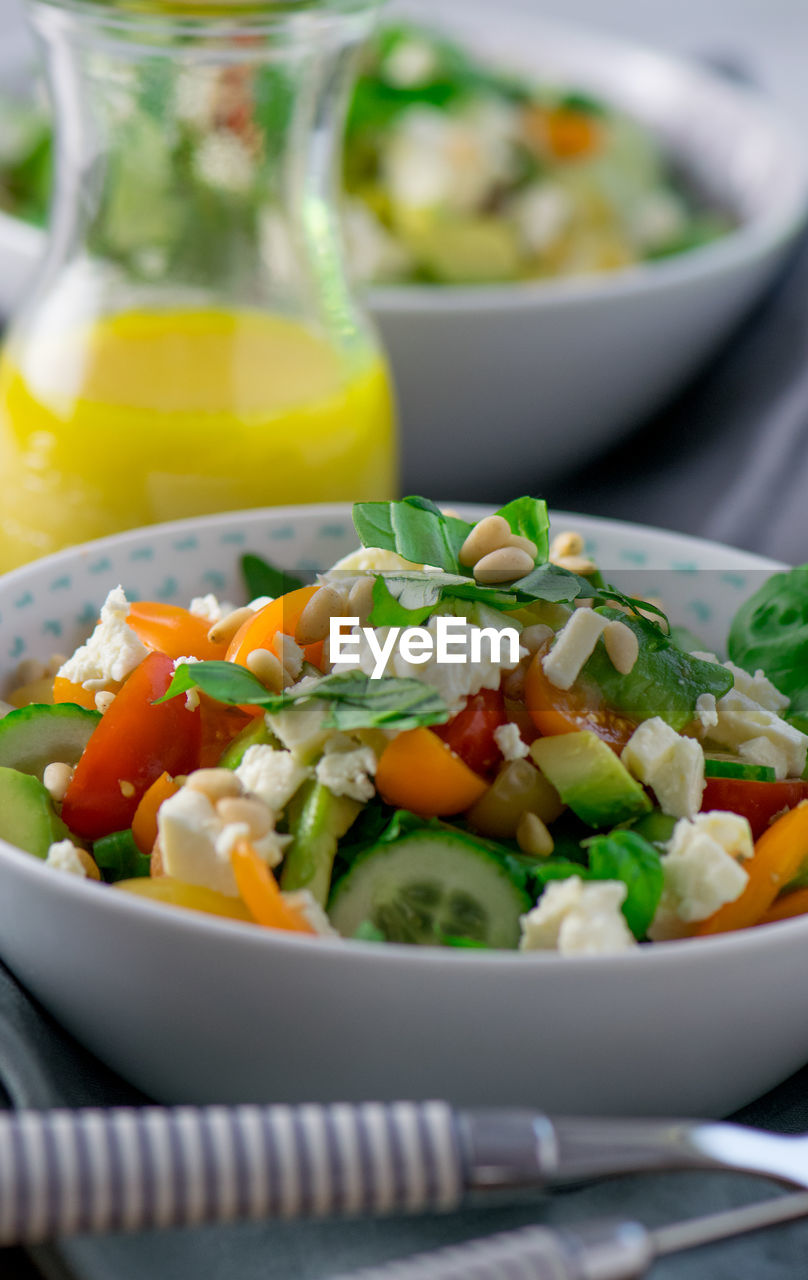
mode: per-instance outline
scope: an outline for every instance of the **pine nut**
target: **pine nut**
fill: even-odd
[[[56,653],[52,653],[46,665],[46,674],[55,676],[67,660],[67,655]]]
[[[559,558],[581,554],[584,548],[584,540],[580,534],[574,531],[563,531],[553,538],[550,548],[549,557],[551,562],[557,562]]]
[[[274,653],[262,648],[256,648],[249,653],[246,659],[247,669],[260,680],[265,687],[272,692],[279,693],[284,687],[284,673],[282,665]]]
[[[516,834],[516,840],[522,852],[536,856],[543,857],[549,856],[554,851],[554,840],[546,824],[534,812],[524,812],[519,821]]]
[[[191,789],[204,793],[213,803],[226,797],[237,797],[243,795],[243,789],[240,781],[233,771],[223,768],[203,768],[195,771],[188,775],[185,785]]]
[[[153,847],[150,857],[150,876],[153,878],[158,878],[165,875],[162,851],[158,838]]]
[[[544,624],[535,624],[523,628],[519,637],[520,645],[527,649],[530,654],[535,653],[545,642],[553,637],[554,633],[551,627]]]
[[[458,553],[459,562],[472,568],[489,553],[505,546],[512,535],[507,521],[502,516],[491,515],[478,522],[467,536]]]
[[[359,616],[360,626],[365,624],[372,610],[373,604],[373,590],[375,583],[375,576],[365,576],[358,579],[351,588],[348,598],[348,616]]]
[[[132,782],[128,780],[119,780],[119,787],[121,794],[124,798],[131,799],[135,794],[135,788]]]
[[[308,601],[298,621],[294,637],[297,643],[303,646],[321,641],[329,636],[331,617],[344,616],[346,603],[343,594],[331,585],[323,585]]]
[[[243,824],[247,826],[251,839],[260,839],[272,829],[273,819],[269,809],[261,800],[246,798],[225,798],[219,801],[216,807],[219,816],[225,824]]]
[[[629,674],[637,661],[639,649],[638,638],[635,632],[627,625],[620,621],[614,620],[608,624],[603,633],[603,640],[607,653],[612,664],[619,673],[625,675]]]
[[[273,641],[273,650],[283,667],[284,675],[289,677],[291,683],[295,682],[300,676],[304,659],[302,650],[291,636],[279,631]]]
[[[96,863],[90,854],[82,848],[76,846],[76,853],[79,861],[84,869],[87,878],[97,881],[101,881],[101,873]]]
[[[43,784],[55,802],[61,802],[64,798],[73,776],[74,770],[69,764],[62,762],[52,762],[47,765],[43,773]]]
[[[230,642],[247,619],[254,617],[254,611],[249,605],[234,610],[213,624],[208,631],[207,637],[210,642],[217,644]]]
[[[525,551],[518,547],[503,546],[489,553],[478,560],[474,567],[474,577],[479,583],[488,585],[513,581],[522,577],[533,569],[534,561]]]
[[[524,551],[534,563],[538,552],[536,544],[531,540],[526,537],[512,534],[505,545],[512,547],[516,547]]]
[[[107,690],[97,691],[94,699],[96,708],[103,716],[110,708],[115,699],[115,693]]]
[[[557,566],[579,575],[591,574],[596,571],[596,564],[590,559],[581,555],[569,555],[557,558],[554,562]]]

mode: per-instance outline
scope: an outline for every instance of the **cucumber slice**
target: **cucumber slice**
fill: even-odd
[[[69,837],[68,829],[55,812],[51,797],[41,781],[27,774],[10,768],[0,767],[0,838],[29,853],[44,859],[51,844]]]
[[[732,757],[714,756],[705,756],[705,778],[729,778],[750,781],[775,782],[776,778],[774,767],[745,762]]]
[[[101,717],[100,713],[69,703],[52,704],[34,704],[12,711],[0,720],[0,767],[11,768],[41,779],[45,768],[49,763],[57,761],[72,765],[77,763]]]
[[[466,938],[496,949],[514,949],[520,937],[520,917],[534,905],[526,893],[514,884],[502,863],[481,845],[461,832],[420,830],[387,844],[377,845],[360,855],[334,889],[328,911],[334,927],[345,937],[353,937],[366,922],[380,930],[388,941],[422,945],[439,945],[445,937]]]

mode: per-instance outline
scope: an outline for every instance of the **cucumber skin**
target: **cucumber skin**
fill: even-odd
[[[497,949],[515,949],[519,939],[519,918],[533,907],[535,901],[523,889],[516,885],[504,866],[486,847],[460,832],[437,833],[431,830],[417,830],[408,833],[399,839],[374,845],[358,855],[348,870],[334,887],[328,905],[329,914],[335,927],[339,929],[337,919],[349,895],[353,896],[359,880],[360,891],[369,866],[389,859],[408,845],[440,845],[451,848],[456,852],[461,848],[469,858],[475,858],[491,872],[508,892],[513,906],[513,918],[501,932],[495,941],[487,940],[485,945]],[[342,936],[352,937],[356,929],[352,928]],[[434,942],[416,945],[441,945],[437,937]],[[367,917],[365,913],[360,913],[364,921]],[[357,918],[356,926],[362,922]]]
[[[41,779],[46,766],[55,760],[72,765],[77,763],[88,741],[101,719],[101,713],[70,703],[32,704],[10,712],[0,720],[0,767],[11,768]]]
[[[724,778],[751,781],[775,782],[776,778],[775,770],[770,766],[758,765],[742,762],[715,760],[705,756],[705,778]]]

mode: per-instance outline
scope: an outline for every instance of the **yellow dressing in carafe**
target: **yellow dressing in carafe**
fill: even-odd
[[[4,493],[0,509],[0,567],[2,571],[61,547],[138,525],[217,511],[284,503],[390,498],[395,490],[395,448],[391,394],[385,366],[376,353],[358,354],[353,368],[331,346],[298,323],[258,310],[132,310],[108,316],[83,329],[24,343],[21,363],[11,347],[0,364],[0,472]]]

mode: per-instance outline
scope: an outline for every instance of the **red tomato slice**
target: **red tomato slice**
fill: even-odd
[[[499,690],[486,689],[468,698],[463,709],[445,724],[433,726],[433,730],[475,773],[483,775],[490,774],[502,760],[502,754],[494,737],[494,730],[507,722],[503,697]]]
[[[130,826],[139,802],[147,789],[164,771],[174,776],[192,771],[199,765],[201,722],[199,709],[189,710],[183,695],[160,705],[152,705],[168,689],[173,673],[173,659],[154,651],[132,672],[92,735],[78,763],[62,806],[62,817],[73,833],[92,840]]]
[[[173,658],[191,656],[203,660],[223,660],[227,649],[227,643],[215,644],[208,639],[209,622],[184,608],[159,602],[143,601],[131,604],[127,620],[128,624],[148,648],[162,652]]]
[[[619,754],[637,727],[636,723],[613,710],[604,703],[597,689],[590,687],[584,688],[576,683],[568,690],[559,689],[547,679],[541,661],[550,646],[546,645],[537,651],[528,669],[525,685],[525,696],[527,708],[536,727],[544,737],[586,730],[592,731]]]
[[[707,778],[701,807],[702,811],[717,810],[729,810],[749,819],[754,839],[758,839],[766,830],[775,816],[788,809],[794,808],[802,801],[808,799],[808,781],[794,779],[772,782],[725,778]]]

